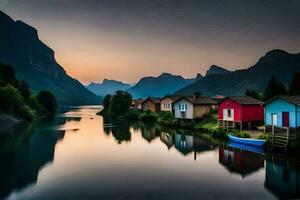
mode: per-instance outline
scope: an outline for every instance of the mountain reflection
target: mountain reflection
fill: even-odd
[[[53,161],[54,157],[55,147],[56,143],[64,137],[64,132],[52,130],[50,129],[42,130],[42,128],[37,128],[37,130],[31,134],[28,140],[26,140],[19,144],[15,144],[15,148],[9,151],[1,152],[0,177],[0,199],[10,194],[14,190],[19,190],[31,184],[35,184],[37,180],[40,169],[48,163]],[[23,129],[18,133],[18,137],[22,137],[27,133],[27,129]],[[45,123],[49,125],[49,121]],[[0,140],[4,139],[2,136]],[[57,124],[56,122],[51,125]],[[16,141],[18,138],[15,138]]]
[[[122,190],[119,194],[126,194],[132,187],[135,195],[138,187],[144,188],[153,186],[150,191],[169,191],[164,186],[168,184],[170,180],[181,180],[177,183],[182,190],[177,193],[173,190],[174,194],[178,195],[185,191],[199,192],[192,197],[199,198],[204,191],[214,192],[216,187],[222,190],[220,198],[224,194],[227,199],[235,199],[239,194],[232,194],[232,189],[246,184],[243,179],[230,178],[235,174],[242,177],[253,175],[251,181],[259,180],[256,185],[249,187],[250,191],[243,197],[248,197],[252,194],[266,194],[266,199],[275,196],[279,198],[300,198],[300,158],[294,159],[272,155],[255,153],[248,150],[234,147],[211,140],[206,136],[192,131],[174,130],[165,129],[156,124],[130,123],[123,121],[114,121],[91,115],[86,111],[85,116],[80,116],[77,112],[67,113],[68,117],[58,117],[54,119],[47,119],[39,122],[37,126],[28,126],[17,133],[0,135],[0,199],[8,196],[21,195],[20,197],[30,197],[32,191],[26,189],[34,187],[46,197],[58,195],[62,197],[66,194],[76,198],[80,195],[91,194],[99,198],[111,193],[115,196],[117,186]],[[57,164],[47,166],[39,176],[42,168],[53,161]],[[51,185],[44,185],[51,176]],[[56,147],[57,143],[63,139],[65,141]],[[122,150],[122,154],[116,154],[117,150]],[[78,155],[78,159],[73,159],[74,154]],[[221,181],[220,176],[228,178]],[[78,129],[75,135],[71,133]],[[144,194],[145,190],[139,190]],[[100,188],[101,184],[106,186]],[[148,141],[149,145],[144,146]],[[216,174],[212,169],[217,170]],[[47,186],[47,190],[42,189]]]

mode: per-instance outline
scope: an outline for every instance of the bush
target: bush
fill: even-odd
[[[132,121],[136,121],[140,120],[140,113],[137,111],[131,111],[127,113],[124,115],[124,119],[125,118],[128,120]]]
[[[23,98],[18,90],[14,87],[9,84],[4,87],[1,87],[0,90],[0,110],[1,110],[8,113],[13,114],[19,107],[24,105],[23,100]]]
[[[30,96],[26,101],[28,106],[32,108],[34,110],[38,112],[40,112],[42,108],[42,107],[39,102],[36,96]]]
[[[29,107],[30,106],[24,105],[20,107],[17,111],[17,115],[23,119],[28,120],[26,121],[31,121],[35,119],[36,113],[36,112]]]
[[[142,113],[141,116],[141,120],[144,122],[153,122],[157,121],[158,118],[156,114],[154,113],[148,112],[144,112],[146,113]]]
[[[53,114],[57,112],[57,106],[58,108],[57,102],[54,96],[51,92],[47,91],[40,91],[37,97],[38,101],[43,108],[48,112]]]
[[[233,134],[238,137],[241,138],[250,138],[250,134],[246,132],[242,132],[238,131],[234,130],[236,131],[233,131]]]
[[[1,110],[10,114],[14,114],[19,117],[26,120],[31,121],[35,118],[36,114],[31,108],[24,103],[24,100],[22,96],[18,90],[14,87],[8,84],[4,87],[0,87],[0,110]]]
[[[262,134],[258,136],[257,139],[261,139],[266,140],[268,139],[268,134]]]

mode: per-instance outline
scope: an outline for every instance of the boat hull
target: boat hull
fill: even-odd
[[[266,141],[266,140],[257,139],[241,138],[236,137],[232,135],[228,134],[228,138],[229,136],[230,141],[243,144],[257,146],[263,146]]]

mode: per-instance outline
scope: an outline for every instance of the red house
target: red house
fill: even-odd
[[[232,96],[230,97],[224,98],[223,100],[219,102],[218,107],[219,107],[218,116],[219,122],[219,126],[223,128],[239,128],[242,130],[245,125],[249,128],[250,128],[254,125],[256,125],[263,122],[264,118],[264,111],[263,102],[260,101],[248,96]]]

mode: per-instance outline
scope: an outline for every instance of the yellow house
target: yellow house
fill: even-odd
[[[178,99],[178,97],[168,95],[164,97],[161,100],[161,111],[167,111],[172,112],[173,110],[172,105],[174,101]]]

